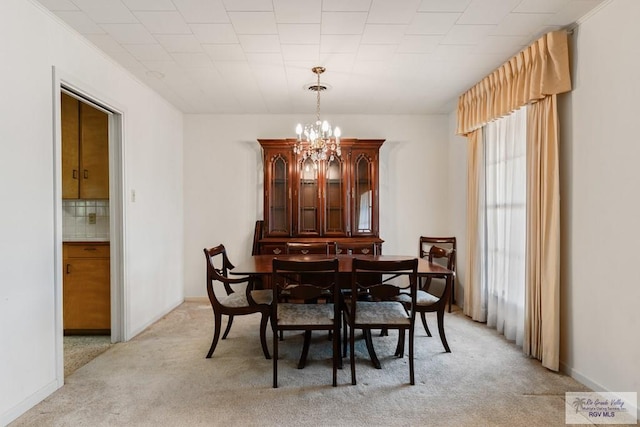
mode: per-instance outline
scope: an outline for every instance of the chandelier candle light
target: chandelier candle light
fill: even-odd
[[[340,140],[341,132],[339,128],[332,129],[328,121],[320,121],[320,92],[327,87],[320,84],[320,75],[325,71],[324,67],[317,66],[311,69],[317,76],[317,84],[309,87],[309,90],[316,91],[317,95],[316,112],[316,122],[311,124],[298,124],[296,128],[297,141],[293,148],[294,153],[303,155],[303,160],[310,158],[313,160],[316,167],[319,161],[323,161],[328,159],[331,161],[341,156]]]

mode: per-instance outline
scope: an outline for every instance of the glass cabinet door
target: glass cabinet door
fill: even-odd
[[[318,167],[311,158],[307,158],[299,163],[299,170],[298,175],[299,179],[298,194],[298,228],[297,233],[300,235],[319,235],[319,198]]]
[[[373,199],[374,181],[372,161],[368,156],[361,154],[354,160],[354,167],[352,195],[353,201],[353,228],[352,233],[355,235],[369,235],[373,233],[374,227],[373,221],[374,217],[374,208]]]
[[[268,228],[267,233],[270,235],[279,235],[288,236],[290,224],[289,220],[290,216],[289,209],[289,178],[288,163],[287,159],[280,155],[276,155],[272,160],[270,164],[270,179],[264,184],[269,186],[269,195]]]
[[[340,158],[326,161],[324,175],[324,192],[323,196],[324,206],[324,234],[329,235],[342,236],[346,235],[346,214],[345,199],[346,193],[344,176],[345,164]]]

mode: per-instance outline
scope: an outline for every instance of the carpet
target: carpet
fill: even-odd
[[[351,385],[348,358],[338,377],[338,387],[331,387],[331,344],[325,333],[314,333],[307,365],[302,371],[296,368],[302,344],[302,333],[290,332],[280,344],[279,389],[272,389],[272,361],[264,358],[260,347],[258,327],[259,315],[237,316],[228,338],[219,342],[212,359],[206,359],[213,331],[213,316],[209,304],[204,302],[186,302],[128,342],[116,344],[69,376],[64,386],[15,421],[13,426],[381,426],[564,426],[565,409],[564,394],[568,391],[586,391],[590,390],[568,376],[547,370],[537,361],[523,355],[520,349],[493,330],[470,320],[458,310],[445,314],[445,326],[452,353],[445,353],[438,336],[427,337],[421,325],[416,325],[416,386],[409,385],[408,360],[393,357],[398,334],[391,330],[386,337],[374,336],[375,347],[383,369],[374,369],[369,361],[363,339],[357,342],[356,355],[358,385]],[[428,318],[433,330],[437,330],[434,316]]]

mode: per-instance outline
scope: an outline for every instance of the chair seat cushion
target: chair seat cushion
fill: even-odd
[[[249,305],[245,292],[235,292],[219,299],[222,306],[233,308],[248,307]],[[255,290],[251,292],[252,298],[259,304],[271,304],[272,298],[273,298],[271,290]]]
[[[278,324],[284,326],[301,325],[328,326],[332,326],[334,322],[334,306],[332,303],[322,304],[306,304],[284,303],[278,303],[277,310]]]
[[[440,301],[440,298],[433,295],[427,292],[422,290],[417,290],[416,303],[419,306],[427,306],[432,305]],[[403,293],[398,296],[398,301],[405,303],[411,303],[411,297],[407,294]]]
[[[360,325],[375,324],[406,325],[410,325],[410,318],[404,307],[400,302],[392,301],[370,302],[366,301],[356,301],[356,315],[355,322]]]

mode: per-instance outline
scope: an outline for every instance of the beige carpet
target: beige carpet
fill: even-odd
[[[220,342],[212,359],[205,359],[212,334],[212,313],[208,303],[187,302],[129,342],[116,344],[68,377],[65,386],[15,421],[12,426],[425,426],[563,426],[565,414],[564,392],[589,390],[567,376],[550,372],[537,362],[522,355],[521,350],[484,325],[473,322],[457,311],[444,317],[452,354],[444,353],[439,338],[426,336],[421,326],[416,328],[416,386],[408,385],[408,360],[393,358],[397,335],[392,330],[389,337],[374,337],[375,345],[384,369],[375,370],[367,359],[364,343],[360,340],[357,355],[358,386],[351,386],[347,358],[336,388],[331,387],[330,343],[322,332],[314,335],[309,361],[303,370],[295,369],[302,340],[301,334],[289,333],[281,344],[279,389],[272,389],[272,362],[263,358],[258,336],[258,316],[237,317],[228,339]],[[435,317],[429,320],[435,331]]]

